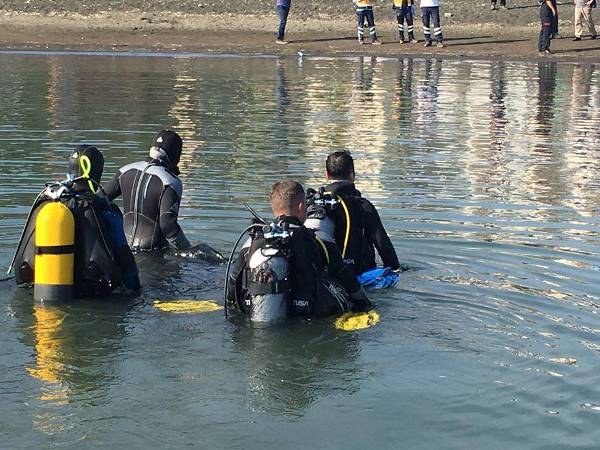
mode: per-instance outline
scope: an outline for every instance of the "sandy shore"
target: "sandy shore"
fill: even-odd
[[[355,24],[351,9],[335,15],[329,15],[318,12],[309,13],[303,8],[292,9],[286,35],[289,45],[275,45],[274,34],[278,20],[271,7],[262,14],[242,14],[230,12],[212,12],[192,13],[179,11],[107,10],[91,14],[66,10],[32,11],[0,10],[0,48],[7,50],[18,49],[147,51],[182,51],[225,53],[294,55],[300,51],[307,55],[380,55],[384,56],[423,55],[440,55],[447,57],[526,60],[539,59],[600,62],[600,40],[585,39],[580,42],[572,42],[573,30],[570,20],[573,8],[568,5],[560,5],[562,38],[552,41],[553,55],[540,57],[537,53],[538,32],[536,0],[531,0],[523,7],[514,6],[507,11],[489,11],[487,1],[468,0],[477,7],[459,18],[455,14],[442,20],[446,48],[424,48],[420,22],[416,21],[416,31],[420,44],[398,44],[395,19],[390,8],[376,9],[378,34],[383,42],[382,46],[358,45],[355,36]],[[493,18],[494,22],[477,22]],[[516,14],[515,19],[511,21],[510,16]]]

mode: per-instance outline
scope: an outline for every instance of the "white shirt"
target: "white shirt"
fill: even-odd
[[[420,7],[439,7],[440,5],[440,0],[421,0],[420,5]]]

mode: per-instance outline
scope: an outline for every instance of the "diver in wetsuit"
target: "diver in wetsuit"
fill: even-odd
[[[345,312],[349,310],[358,311],[369,310],[371,304],[350,268],[344,263],[335,244],[326,243],[316,237],[314,233],[302,225],[306,215],[305,193],[301,184],[295,181],[279,181],[272,186],[270,200],[275,219],[273,223],[256,231],[243,247],[228,278],[227,304],[253,318],[261,314],[260,321],[275,321],[289,316],[322,317]],[[264,303],[278,301],[277,309]],[[277,242],[269,237],[277,234],[281,240]]]
[[[329,184],[321,190],[329,198],[328,202],[335,203],[335,207],[329,209],[327,213],[329,220],[321,220],[323,215],[319,216],[321,209],[314,207],[314,197],[309,195],[309,212],[308,219],[305,224],[309,228],[314,229],[322,239],[336,242],[342,255],[344,262],[350,265],[357,276],[376,267],[375,252],[376,247],[384,266],[397,271],[400,267],[396,252],[376,209],[370,201],[362,197],[360,192],[356,189],[354,183],[355,175],[353,159],[350,153],[345,151],[338,151],[329,155],[326,161],[326,174]],[[329,225],[330,230],[322,230]]]
[[[132,163],[121,168],[104,188],[109,200],[113,200],[119,196],[123,197],[125,235],[133,251],[147,251],[166,248],[172,246],[179,250],[188,250],[191,246],[178,222],[178,217],[183,188],[179,175],[178,165],[182,150],[182,141],[179,135],[171,130],[161,130],[157,135],[153,145],[150,149],[148,160]]]
[[[72,249],[63,249],[57,252],[74,252],[74,297],[85,297],[104,296],[121,286],[131,291],[140,290],[137,265],[123,233],[123,221],[120,209],[106,198],[100,186],[104,163],[103,154],[93,146],[79,145],[71,155],[69,161],[69,180],[61,183],[49,184],[35,201],[18,246],[12,266],[15,270],[17,285],[28,286],[34,282],[35,264],[35,254],[46,250],[36,247],[35,239],[36,231],[36,218],[43,207],[48,203],[57,200],[71,211],[74,221],[75,243]]]

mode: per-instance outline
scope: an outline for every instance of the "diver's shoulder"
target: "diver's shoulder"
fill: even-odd
[[[119,169],[119,171],[121,175],[125,174],[125,173],[133,170],[140,171],[144,170],[149,164],[148,162],[144,161],[138,161],[131,163],[124,166]]]
[[[157,176],[160,179],[164,186],[170,186],[174,189],[179,192],[181,191],[183,186],[180,178],[170,171],[165,167],[161,165],[151,165],[146,172],[151,175]]]

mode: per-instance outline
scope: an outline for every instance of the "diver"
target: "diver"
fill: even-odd
[[[256,322],[277,322],[289,316],[312,317],[323,317],[348,311],[366,311],[372,306],[352,271],[343,261],[336,245],[324,242],[302,224],[306,217],[306,201],[304,189],[297,181],[278,181],[271,187],[270,200],[275,220],[270,224],[253,224],[246,230],[251,230],[250,237],[243,246],[231,272],[226,274],[226,306],[236,309]],[[235,254],[235,245],[231,257]]]
[[[346,151],[338,151],[329,155],[326,161],[326,176],[329,184],[318,191],[309,190],[308,203],[308,218],[304,225],[314,230],[325,241],[336,242],[343,258],[344,262],[350,265],[357,276],[376,268],[375,251],[376,247],[385,267],[395,271],[400,268],[398,257],[376,209],[370,201],[362,197],[360,192],[354,186],[355,175],[354,164],[351,154]]]
[[[111,201],[122,195],[124,214],[124,229],[127,240],[133,251],[147,251],[166,248],[172,246],[179,250],[189,250],[191,246],[178,222],[178,217],[183,188],[179,175],[178,166],[182,150],[182,138],[173,130],[161,130],[157,135],[153,145],[150,149],[148,161],[139,161],[122,167],[105,187],[106,196]]]
[[[137,265],[123,233],[123,220],[119,208],[107,199],[100,184],[104,163],[103,155],[96,147],[80,144],[69,157],[69,178],[64,182],[47,184],[33,204],[9,271],[14,267],[16,281],[19,286],[34,286],[34,298],[42,300],[65,300],[71,297],[92,297],[109,295],[116,287],[123,287],[126,292],[140,290]]]

